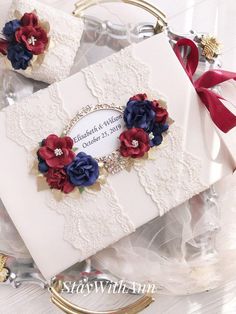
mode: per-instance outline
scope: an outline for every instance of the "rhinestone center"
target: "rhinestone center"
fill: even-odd
[[[156,137],[154,135],[152,131],[149,135],[149,139],[152,140]]]
[[[63,155],[63,152],[61,148],[56,148],[54,151],[55,156],[57,157]]]
[[[132,140],[131,145],[132,143],[132,147],[137,148],[139,146],[139,142],[136,140]]]
[[[33,36],[32,36],[27,39],[29,40],[27,40],[30,45],[35,46],[35,44],[37,41],[37,39]]]

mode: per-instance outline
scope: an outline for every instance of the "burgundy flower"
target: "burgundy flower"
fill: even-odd
[[[74,185],[70,182],[68,177],[64,169],[53,169],[51,168],[45,175],[47,182],[52,189],[56,189],[61,191],[67,194],[73,191],[74,187]]]
[[[120,152],[123,157],[127,157],[138,158],[143,157],[145,154],[150,148],[150,140],[148,135],[143,129],[137,128],[132,128],[128,130],[121,133],[119,137],[120,141],[121,141]]]
[[[155,110],[156,116],[156,122],[160,123],[165,124],[168,117],[168,113],[166,109],[160,106],[157,100],[153,100],[152,102],[154,112]]]
[[[4,55],[7,55],[7,50],[9,45],[8,41],[4,40],[5,39],[0,39],[0,53]]]
[[[54,168],[62,168],[67,165],[71,163],[75,156],[74,152],[72,150],[73,145],[73,141],[70,137],[64,136],[66,137],[59,137],[56,135],[52,134],[47,137],[45,141],[43,141],[43,146],[39,149],[38,154],[46,163],[49,167]]]
[[[37,26],[38,24],[38,18],[36,14],[32,12],[33,13],[25,13],[21,19],[20,21],[22,26]]]
[[[128,100],[132,101],[130,100],[139,101],[143,101],[147,99],[147,95],[145,93],[143,94],[140,93],[140,94],[135,95]]]
[[[47,34],[45,30],[39,26],[34,26],[30,25],[28,26],[24,26],[18,29],[15,34],[16,41],[25,45],[27,49],[35,55],[38,55],[44,52],[48,43],[48,38]]]

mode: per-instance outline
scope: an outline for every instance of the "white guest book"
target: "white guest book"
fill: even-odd
[[[0,114],[0,195],[11,217],[43,275],[48,279],[77,262],[81,261],[132,232],[141,225],[173,208],[233,171],[235,163],[229,151],[220,137],[205,108],[199,99],[190,81],[171,48],[164,33],[129,47],[91,66],[61,82],[56,83],[24,100],[3,110]],[[53,192],[49,189],[38,191],[37,178],[31,171],[33,161],[37,158],[35,152],[40,142],[50,134],[60,135],[69,124],[74,126],[67,129],[67,134],[72,137],[76,148],[95,157],[108,155],[118,148],[118,137],[124,127],[122,113],[113,108],[117,106],[125,106],[130,97],[139,93],[146,93],[149,99],[157,99],[165,97],[170,118],[174,121],[170,126],[162,144],[153,150],[150,159],[136,159],[130,172],[123,170],[115,174],[109,174],[100,191],[86,190],[77,198],[69,194],[59,201],[55,199]],[[92,111],[97,104],[105,104],[107,109]],[[75,124],[77,111],[83,117]],[[104,136],[105,131],[110,136]]]

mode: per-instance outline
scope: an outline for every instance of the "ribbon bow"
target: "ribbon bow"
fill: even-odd
[[[211,90],[211,88],[218,84],[222,83],[231,79],[236,80],[236,73],[227,71],[219,70],[210,70],[206,72],[200,77],[197,80],[193,81],[193,76],[196,71],[198,65],[199,55],[198,48],[192,40],[185,38],[178,40],[174,47],[174,51],[179,60],[186,72],[194,86],[199,97],[208,110],[213,121],[218,128],[225,133],[226,133],[236,126],[236,116],[223,104],[221,100],[225,100],[220,95]],[[182,56],[180,49],[182,47],[191,49],[185,62]]]

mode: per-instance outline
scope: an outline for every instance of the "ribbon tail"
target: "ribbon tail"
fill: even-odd
[[[202,87],[198,88],[195,88],[201,100],[208,110],[212,119],[212,120],[219,129],[225,133],[229,132],[230,130],[236,126],[236,116],[222,103],[220,99],[224,99],[212,91]]]
[[[5,39],[0,39],[0,53],[4,55],[7,55],[8,44],[9,45],[8,41],[4,40]]]
[[[228,71],[220,70],[210,70],[206,72],[194,82],[194,85],[196,88],[201,87],[207,88],[211,88],[219,84],[232,79],[235,80],[236,80],[236,73]]]

